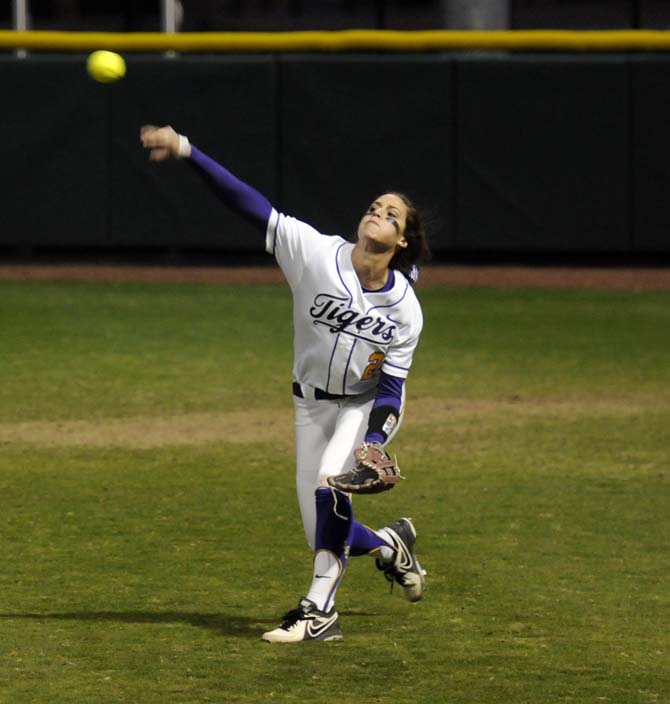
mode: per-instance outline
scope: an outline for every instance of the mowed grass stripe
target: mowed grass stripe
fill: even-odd
[[[293,428],[292,407],[288,398],[286,412],[266,411],[215,413],[193,413],[170,416],[145,416],[122,418],[102,418],[95,420],[26,421],[15,423],[0,423],[0,443],[13,443],[40,446],[71,446],[147,448],[180,445],[196,445],[216,442],[247,443],[255,440],[291,443]],[[619,398],[609,400],[601,399],[578,402],[519,398],[507,401],[489,401],[458,399],[414,398],[410,402],[403,428],[431,425],[438,432],[462,433],[472,429],[472,423],[500,426],[513,426],[535,418],[564,421],[577,418],[625,419],[634,422],[642,416],[670,416],[670,403],[647,401],[628,402]],[[421,413],[412,413],[417,408]]]

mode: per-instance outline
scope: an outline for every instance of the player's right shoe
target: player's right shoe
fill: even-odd
[[[383,572],[386,579],[393,585],[394,581],[402,586],[404,597],[412,603],[422,599],[425,587],[425,578],[426,572],[422,568],[414,553],[414,545],[416,541],[416,530],[409,518],[399,518],[383,529],[383,537],[388,536],[395,554],[390,563],[386,563],[380,558],[375,559],[377,568]]]
[[[328,612],[318,610],[315,603],[306,598],[302,598],[297,608],[290,611],[284,616],[284,620],[280,626],[263,634],[262,639],[268,642],[277,643],[289,643],[307,641],[326,641],[343,639],[339,624],[339,617],[334,607]]]

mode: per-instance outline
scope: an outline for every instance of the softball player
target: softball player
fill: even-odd
[[[314,552],[312,585],[294,610],[288,612],[278,627],[262,635],[270,643],[342,639],[334,598],[349,556],[369,554],[391,584],[398,582],[409,602],[422,599],[426,575],[413,553],[417,533],[409,518],[400,518],[376,532],[354,519],[350,495],[329,487],[327,479],[351,469],[353,451],[364,443],[387,443],[399,429],[405,398],[404,384],[422,328],[422,312],[411,285],[418,274],[415,263],[428,253],[425,237],[417,212],[404,195],[386,192],[375,199],[360,221],[355,244],[337,236],[325,236],[306,223],[276,211],[267,199],[168,127],[145,126],[141,131],[142,146],[150,150],[150,159],[184,158],[208,183],[224,203],[252,222],[265,237],[266,252],[274,255],[293,293],[294,356],[293,389],[295,412],[298,499],[307,542]]]

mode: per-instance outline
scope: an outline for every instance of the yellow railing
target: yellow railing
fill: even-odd
[[[518,30],[508,31],[463,31],[441,30],[416,31],[365,30],[277,32],[260,32],[142,33],[18,31],[0,30],[0,49],[24,49],[42,51],[75,52],[102,49],[130,52],[174,51],[179,52],[330,52],[363,51],[405,52],[487,50],[532,51],[670,51],[670,31],[633,30],[611,31]]]

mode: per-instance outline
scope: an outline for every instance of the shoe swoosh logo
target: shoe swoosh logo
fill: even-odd
[[[411,569],[413,565],[413,561],[410,553],[407,549],[404,543],[397,534],[398,533],[393,532],[393,536],[395,539],[396,547],[398,554],[398,561],[397,568],[403,571],[407,571]]]
[[[410,555],[404,550],[401,551],[400,561],[399,568],[403,570],[408,570],[412,568],[413,562]]]
[[[310,636],[314,638],[317,637],[331,626],[335,622],[337,618],[336,613],[334,615],[318,624],[314,624],[314,622],[309,622],[307,625],[307,629]]]

